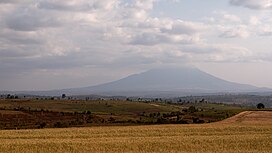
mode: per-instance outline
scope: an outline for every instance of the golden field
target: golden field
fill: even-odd
[[[51,129],[31,130],[6,130],[0,131],[0,152],[20,152],[24,153],[35,152],[122,152],[182,152],[207,153],[211,152],[228,153],[236,152],[245,153],[267,153],[272,152],[272,112],[256,111],[253,112],[247,111],[221,122],[206,124],[176,125],[158,125],[136,126],[109,126],[82,128]]]

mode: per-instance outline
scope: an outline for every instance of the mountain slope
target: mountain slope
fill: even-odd
[[[257,88],[253,86],[229,82],[215,77],[209,74],[199,70],[195,68],[189,68],[185,68],[155,69],[139,74],[132,75],[120,80],[88,88],[84,88],[94,91],[137,91],[141,90],[148,91],[168,91],[189,90],[222,91],[247,91],[257,89]]]
[[[96,94],[104,94],[106,93],[110,95],[123,94],[123,95],[131,93],[143,93],[148,94],[147,92],[153,93],[157,92],[171,92],[175,93],[194,92],[202,93],[229,92],[246,92],[257,91],[258,88],[250,85],[240,84],[227,81],[221,79],[213,76],[200,70],[195,68],[184,67],[182,68],[154,69],[139,74],[135,74],[119,80],[112,82],[96,86],[82,88],[79,90],[89,91]]]
[[[179,68],[166,68],[154,69],[138,74],[131,75],[125,78],[115,81],[95,86],[80,88],[67,89],[59,90],[48,91],[32,92],[27,92],[28,94],[51,95],[59,95],[65,93],[71,95],[84,95],[93,94],[113,96],[151,96],[176,96],[197,94],[216,93],[231,92],[229,93],[244,92],[262,92],[265,90],[254,86],[236,83],[231,82],[218,78],[200,70],[196,68],[186,67],[181,67]]]

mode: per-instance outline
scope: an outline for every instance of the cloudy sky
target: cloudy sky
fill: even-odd
[[[0,90],[44,90],[86,86],[99,84],[121,78],[130,74],[142,72],[155,67],[168,66],[192,65],[226,80],[260,86],[272,87],[272,0],[134,0],[11,0],[0,0]]]

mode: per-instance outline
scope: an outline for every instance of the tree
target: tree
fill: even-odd
[[[260,103],[256,105],[258,109],[264,109],[265,108],[264,104]]]
[[[66,98],[66,95],[64,94],[62,94],[62,99]]]

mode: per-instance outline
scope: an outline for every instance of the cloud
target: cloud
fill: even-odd
[[[260,28],[259,33],[259,35],[262,36],[272,36],[272,29],[270,25],[264,25]]]
[[[6,4],[17,3],[24,3],[32,1],[30,0],[23,0],[25,1],[17,0],[1,0],[0,3],[1,4],[2,3]]]
[[[67,0],[63,1],[47,0],[39,0],[39,3],[37,4],[38,8],[43,9],[59,11],[78,11],[76,12],[88,11],[101,10],[99,9],[109,10],[116,6],[120,2],[116,0],[102,0],[104,1],[96,0],[89,1],[83,0]]]
[[[239,27],[235,27],[222,31],[224,32],[220,34],[219,37],[226,38],[246,38],[250,36],[250,33],[248,31],[246,26],[237,26]]]
[[[252,25],[257,25],[261,23],[260,20],[257,16],[251,16],[249,20],[249,23]]]
[[[241,18],[238,16],[234,14],[224,11],[214,11],[213,14],[215,16],[209,17],[204,18],[204,20],[209,22],[212,23],[226,24],[232,24],[230,25],[237,24],[241,24],[243,22]]]
[[[234,45],[224,44],[225,43],[218,44],[198,43],[198,44],[182,46],[180,46],[179,50],[186,56],[189,61],[200,62],[208,62],[206,63],[213,62],[246,62],[250,61],[253,55],[253,53],[248,48]]]
[[[135,6],[139,8],[149,10],[153,8],[153,5],[156,0],[139,0],[135,1]]]
[[[157,15],[154,11],[161,0],[131,0],[127,1],[113,0],[67,0],[63,1],[49,0],[23,1],[14,0],[10,1],[1,1],[0,8],[0,66],[1,76],[5,75],[6,78],[26,75],[43,74],[47,72],[51,72],[58,73],[60,77],[66,77],[62,74],[76,75],[69,71],[84,72],[84,74],[94,75],[92,70],[97,69],[118,70],[131,68],[138,69],[147,67],[151,67],[157,64],[182,64],[188,62],[226,62],[247,61],[258,57],[248,49],[242,46],[236,44],[237,39],[224,39],[227,38],[242,38],[246,39],[254,33],[259,36],[267,36],[271,34],[270,23],[256,15],[256,19],[249,21],[253,24],[245,23],[243,18],[238,15],[225,12],[217,13],[212,14],[212,22],[204,21],[196,19],[192,20],[188,19],[179,19]],[[267,27],[262,29],[263,22],[267,22]],[[164,0],[165,3],[170,1]]]
[[[241,22],[241,20],[238,16],[231,14],[223,14],[223,19],[230,22],[239,22],[237,23]]]
[[[166,62],[162,57],[168,55],[173,58],[182,56],[194,62],[194,58],[188,58],[196,52],[203,51],[207,54],[214,54],[214,52],[208,52],[204,45],[198,45],[205,43],[204,35],[211,29],[210,25],[204,23],[185,20],[178,20],[169,18],[153,17],[149,14],[157,0],[122,2],[115,0],[95,1],[77,0],[58,1],[50,0],[41,0],[29,3],[28,5],[15,4],[18,9],[11,10],[5,16],[3,21],[2,34],[5,30],[6,36],[2,42],[2,60],[13,58],[25,58],[29,61],[35,62],[37,69],[42,68],[46,68],[50,69],[54,67],[49,65],[60,65],[55,67],[61,69],[61,65],[78,67],[83,66],[114,65],[113,63],[120,59],[131,57],[139,53],[138,61],[149,59],[149,61],[157,62],[159,60]],[[234,37],[246,37],[247,33],[243,30],[247,28],[233,28],[233,30],[226,28],[221,37],[227,38]],[[241,20],[236,16],[224,13],[224,18],[231,22],[238,22]],[[183,50],[187,46],[193,44],[198,47],[189,49]],[[120,61],[125,65],[127,60]],[[16,62],[16,60],[10,60],[9,62]]]
[[[170,27],[166,28],[162,28],[161,31],[166,33],[175,34],[190,34],[188,35],[193,34],[199,32],[207,28],[206,27],[204,24],[191,22],[179,20],[178,20],[174,22],[173,22]]]
[[[42,17],[36,14],[20,14],[20,15],[12,17],[8,19],[7,24],[9,28],[18,31],[35,31],[41,28],[50,27],[55,27],[59,25],[61,23],[59,23],[53,19],[49,17],[43,16],[45,18],[40,18]]]
[[[212,47],[218,51],[213,54],[208,55],[208,57],[206,60],[206,62],[228,62],[226,63],[233,62],[248,62],[250,61],[252,57],[252,53],[249,49],[244,47],[236,46],[226,44],[223,44],[219,45],[212,45]]]
[[[61,24],[60,23],[56,18],[51,15],[53,14],[43,12],[38,10],[34,5],[31,5],[27,7],[23,6],[18,8],[11,13],[7,15],[6,16],[6,23],[8,28],[18,31],[34,31],[40,28],[53,27],[59,26]]]
[[[190,44],[198,42],[200,40],[199,35],[168,35],[161,33],[141,33],[143,34],[136,35],[135,38],[132,39],[131,44],[136,45],[148,45],[148,46],[164,44],[174,44],[172,43],[181,44]]]
[[[272,1],[270,0],[230,0],[230,4],[237,6],[241,6],[246,7],[252,9],[271,9],[272,7]]]

